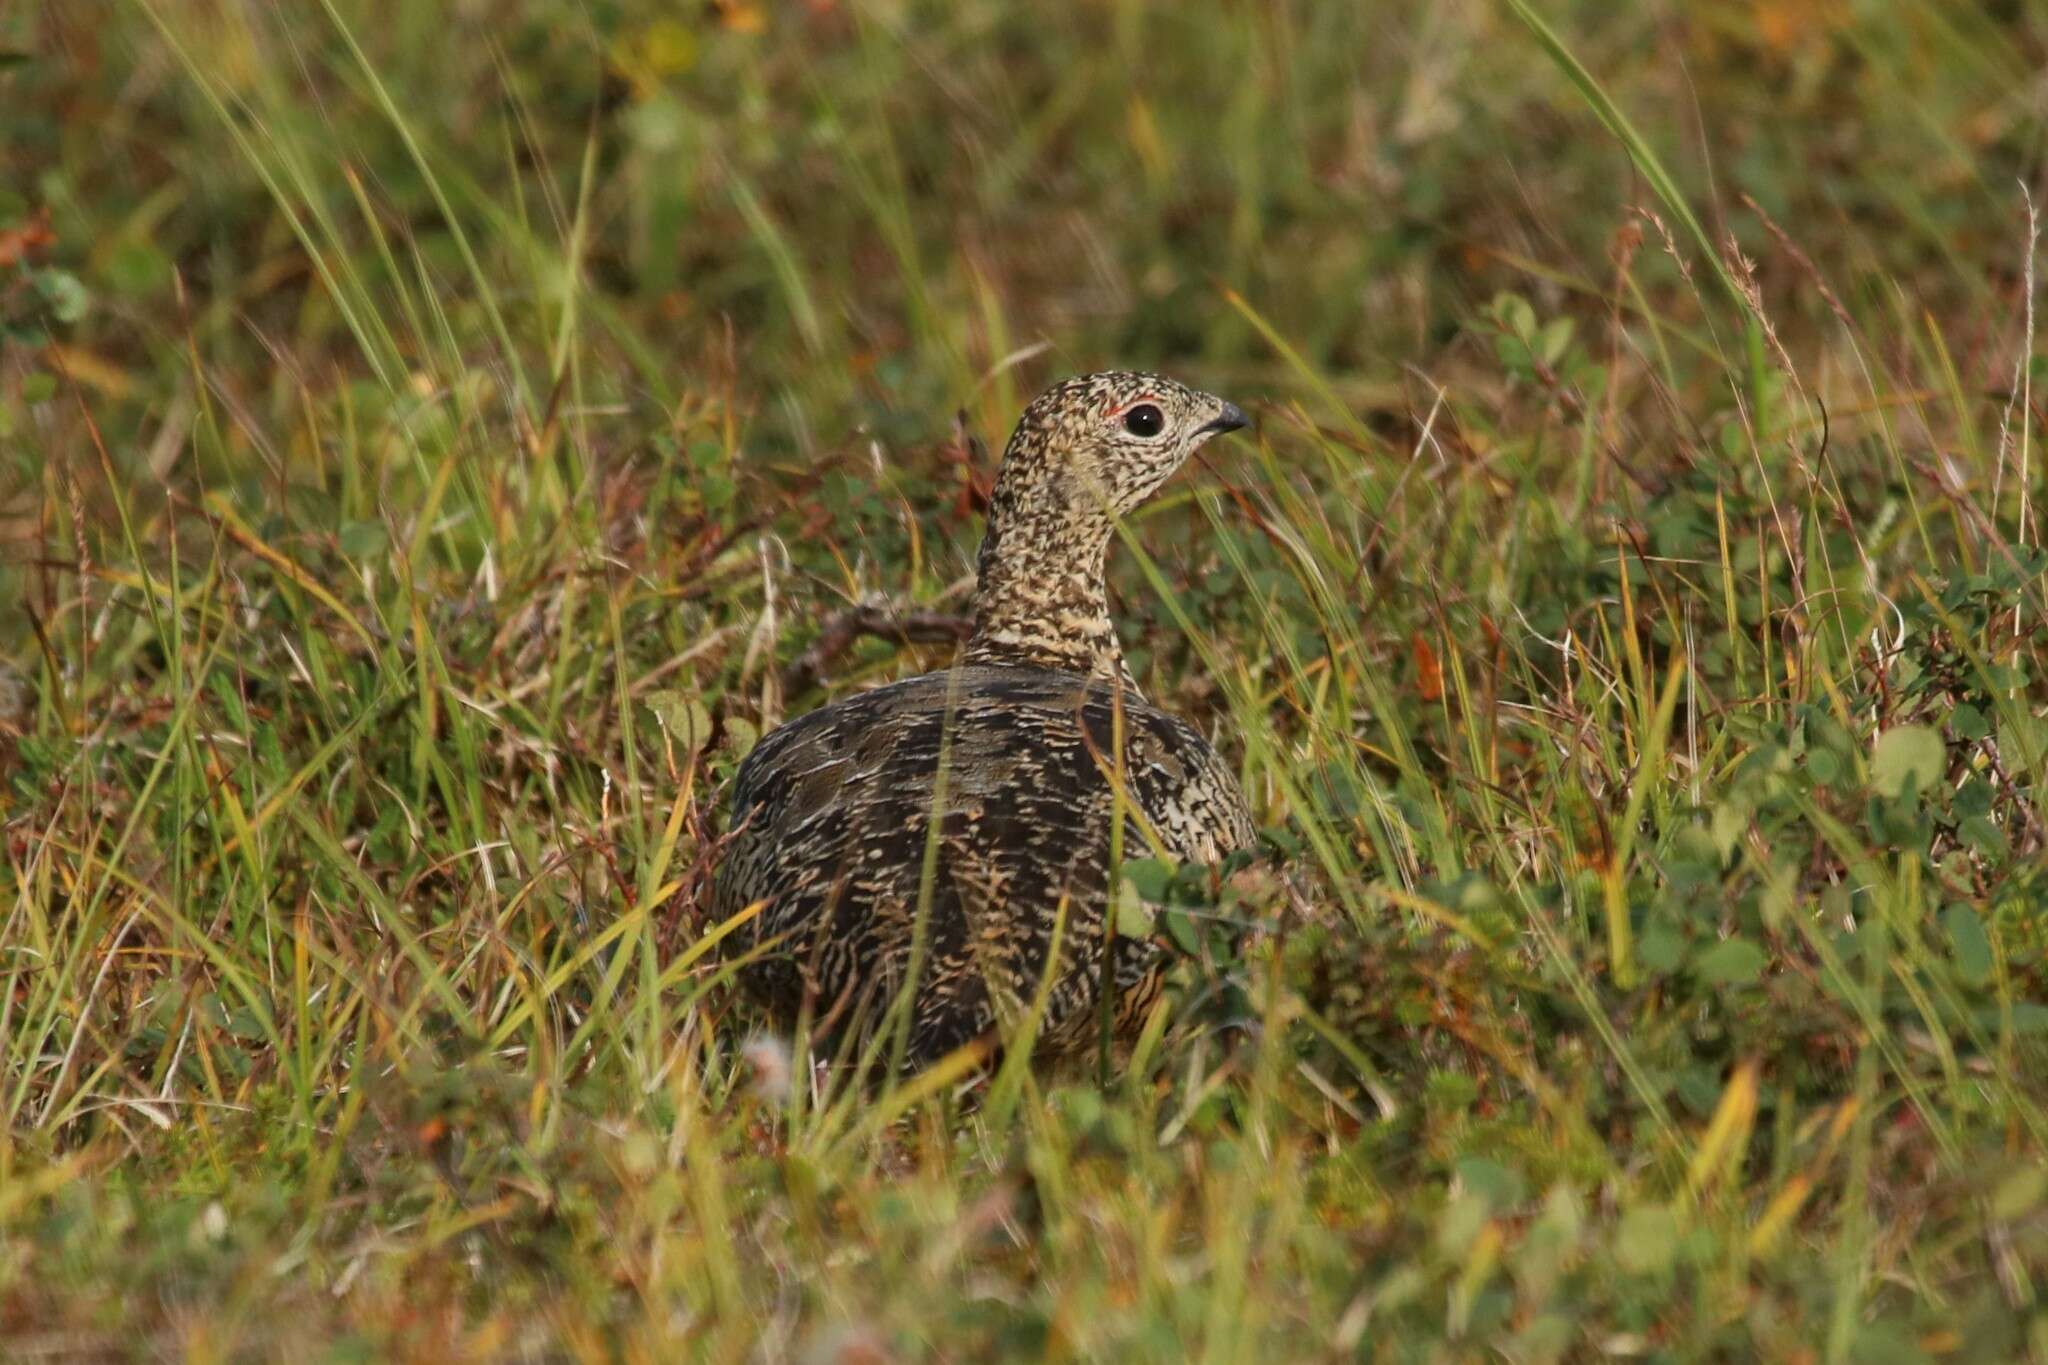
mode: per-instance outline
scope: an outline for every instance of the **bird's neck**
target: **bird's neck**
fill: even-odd
[[[980,552],[974,630],[961,660],[966,663],[1043,668],[1112,680],[1136,691],[1109,614],[1104,569],[1112,529],[1107,516],[1097,511],[1044,510],[1005,496],[1000,486],[992,502],[988,527]]]

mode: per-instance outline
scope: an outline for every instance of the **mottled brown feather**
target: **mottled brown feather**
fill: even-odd
[[[1048,989],[1036,1045],[1045,1052],[1075,1052],[1096,1038],[1105,946],[1112,943],[1113,1018],[1119,1034],[1137,1027],[1158,991],[1162,953],[1150,940],[1109,934],[1111,835],[1123,790],[1124,857],[1147,857],[1155,846],[1179,862],[1212,863],[1253,841],[1253,824],[1233,773],[1191,726],[1147,704],[1129,677],[1109,618],[1101,571],[1116,517],[1136,507],[1209,435],[1243,423],[1235,407],[1157,376],[1119,372],[1068,381],[1032,402],[1005,452],[980,559],[975,632],[957,666],[844,699],[776,729],[744,761],[733,792],[733,840],[718,875],[713,912],[722,919],[764,902],[735,945],[757,955],[739,970],[743,985],[786,1025],[809,1003],[826,1036],[851,1026],[864,1036],[903,989],[914,955],[921,965],[911,1004],[907,1060],[923,1064],[971,1040],[1003,1036]],[[1124,429],[1136,404],[1159,407],[1163,426],[1155,437]]]

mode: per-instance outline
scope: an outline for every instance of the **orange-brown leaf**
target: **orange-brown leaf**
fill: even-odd
[[[46,206],[23,222],[9,227],[0,227],[0,267],[16,266],[30,255],[54,244],[55,237],[49,226],[49,213]]]
[[[1413,632],[1411,639],[1418,691],[1422,700],[1433,703],[1443,697],[1443,677],[1441,664],[1433,648],[1420,632]]]

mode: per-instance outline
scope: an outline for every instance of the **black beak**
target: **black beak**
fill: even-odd
[[[1202,427],[1199,432],[1206,434],[1211,433],[1219,434],[1242,429],[1249,425],[1248,419],[1242,410],[1234,403],[1224,402],[1220,414]]]

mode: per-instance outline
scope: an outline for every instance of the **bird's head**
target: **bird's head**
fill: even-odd
[[[1067,379],[1029,403],[1012,435],[991,498],[986,533],[979,553],[975,632],[963,657],[971,663],[1031,665],[1113,677],[1134,688],[1108,615],[1103,569],[1115,522],[1145,501],[1207,438],[1247,425],[1236,405],[1157,375],[1115,371]]]
[[[1063,380],[1028,404],[1007,447],[995,496],[1003,502],[1006,483],[1011,494],[1062,504],[1075,514],[1126,515],[1155,491],[1210,436],[1244,427],[1247,419],[1237,405],[1158,375],[1126,371],[1109,371]]]

